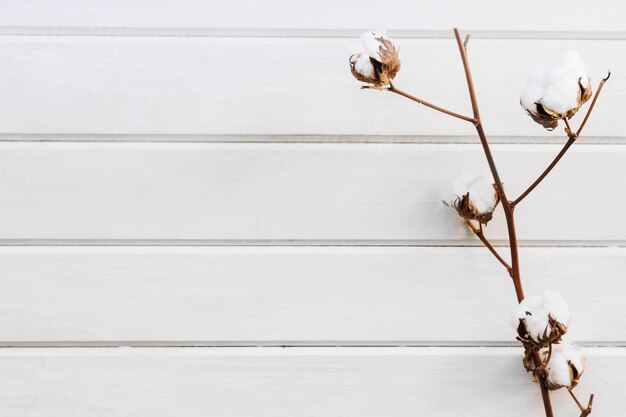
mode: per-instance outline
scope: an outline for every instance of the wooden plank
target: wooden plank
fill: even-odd
[[[515,306],[514,289],[504,270],[484,248],[248,247],[1,247],[0,252],[0,274],[3,278],[0,296],[0,344],[9,345],[67,343],[76,345],[147,344],[239,345],[340,344],[515,344],[515,335],[508,316]],[[626,317],[621,314],[625,289],[626,248],[523,248],[521,252],[527,294],[553,288],[563,293],[571,307],[574,318],[570,333],[576,341],[603,344],[626,341]]]
[[[398,29],[449,30],[452,23],[471,30],[525,31],[574,31],[580,33],[599,31],[624,31],[619,17],[626,14],[624,3],[616,0],[605,1],[596,7],[581,1],[570,2],[567,6],[533,0],[525,2],[523,6],[515,6],[492,0],[479,0],[471,2],[457,1],[443,5],[435,0],[426,0],[418,2],[403,0],[386,3],[384,7],[372,0],[365,0],[358,3],[346,2],[335,2],[328,0],[287,2],[282,0],[241,0],[225,2],[208,2],[200,0],[180,0],[175,3],[163,1],[127,0],[110,0],[104,3],[96,0],[59,0],[53,1],[31,0],[5,0],[0,9],[0,25],[13,27],[17,26],[121,28],[210,28],[349,29],[356,30],[379,27]],[[586,21],[581,24],[582,16]]]
[[[0,240],[4,243],[36,243],[77,241],[96,244],[108,240],[125,243],[230,243],[292,241],[303,243],[431,244],[476,242],[455,213],[440,202],[459,172],[487,170],[479,145],[377,144],[235,144],[213,143],[36,143],[4,142],[0,144]],[[553,244],[621,244],[626,236],[625,202],[623,169],[626,147],[615,145],[575,146],[558,168],[518,210],[519,238],[528,243]],[[518,195],[545,167],[561,147],[554,145],[496,145],[493,149],[511,196]],[[500,241],[508,236],[500,214],[486,230],[490,238]]]
[[[540,391],[521,367],[520,348],[292,348],[128,349],[4,349],[0,351],[0,412],[17,417],[105,415],[110,416],[219,416],[289,416],[298,415],[349,416],[449,416],[456,415],[490,417],[506,415],[513,417],[541,416],[543,412]],[[576,392],[584,399],[592,390],[597,396],[593,411],[599,415],[618,415],[626,406],[625,349],[589,349],[589,365]],[[577,408],[567,393],[562,390],[552,394],[554,406],[560,416],[578,416]]]
[[[350,76],[347,63],[348,47],[357,39],[333,38],[248,38],[38,37],[0,37],[0,54],[3,58],[0,68],[0,132],[18,134],[191,134],[215,135],[268,134],[475,136],[472,126],[387,93],[359,90],[359,83]],[[519,105],[519,95],[528,74],[538,61],[556,59],[568,49],[578,49],[587,63],[595,84],[610,68],[614,73],[586,130],[590,136],[624,136],[620,123],[622,98],[626,89],[626,66],[626,41],[488,40],[472,40],[470,54],[485,126],[489,134],[499,136],[563,136],[562,130],[549,134],[526,115]],[[471,113],[462,69],[454,41],[450,39],[399,39],[404,71],[395,80],[398,87],[457,112]],[[579,115],[571,122],[575,125],[581,120]]]

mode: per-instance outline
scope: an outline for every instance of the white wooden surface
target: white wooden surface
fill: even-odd
[[[515,301],[512,285],[499,264],[483,248],[431,247],[8,247],[0,248],[0,273],[4,283],[0,298],[0,338],[5,345],[62,343],[89,344],[157,345],[194,344],[202,345],[363,344],[515,344],[509,313]],[[607,345],[626,340],[626,316],[619,314],[626,285],[623,274],[626,269],[626,248],[523,248],[522,252],[529,295],[545,288],[560,288],[572,306],[573,321],[571,336],[582,343]]]
[[[11,416],[55,415],[72,416],[96,415],[117,416],[265,416],[269,417],[302,415],[313,416],[447,416],[456,415],[490,417],[506,415],[513,417],[540,416],[543,411],[538,389],[520,365],[520,348],[220,348],[126,349],[4,349],[0,351],[0,411]],[[622,371],[626,365],[623,351],[598,348],[589,350],[590,364],[587,373],[575,391],[585,399],[592,388],[597,396],[594,412],[601,416],[609,416],[626,407],[626,379]],[[567,393],[561,391],[553,395],[553,401],[562,417],[578,416],[579,412]]]
[[[175,2],[163,0],[109,0],[105,2],[94,0],[4,0],[0,24],[15,31],[19,28],[26,28],[30,34],[35,28],[55,28],[60,31],[78,28],[83,32],[90,28],[101,30],[116,28],[124,29],[141,28],[152,29],[154,33],[167,28],[188,29],[278,29],[365,30],[373,27],[428,31],[448,31],[454,24],[473,31],[501,31],[499,37],[514,31],[540,32],[542,36],[563,36],[563,33],[574,32],[580,37],[596,33],[611,32],[624,33],[624,28],[618,19],[609,17],[624,15],[626,7],[620,0],[597,1],[593,3],[577,0],[568,2],[567,7],[538,0],[527,1],[522,5],[513,5],[489,0],[463,1],[455,0],[442,3],[435,0],[397,0],[386,2],[384,6],[373,0],[363,0],[357,3],[326,0],[302,0],[293,2],[282,0],[241,0],[225,2],[209,2],[201,0],[179,0]]]
[[[290,144],[158,143],[36,143],[0,142],[0,238],[9,243],[66,240],[163,241],[169,242],[280,241],[343,243],[462,243],[475,242],[453,210],[443,205],[444,192],[460,171],[487,170],[479,145],[383,144]],[[521,240],[545,244],[556,241],[575,246],[581,239],[587,244],[621,244],[626,238],[626,194],[616,191],[626,187],[626,177],[622,175],[626,150],[621,144],[576,146],[555,173],[518,210]],[[493,148],[512,196],[522,192],[561,148],[556,145],[498,145]],[[490,238],[506,239],[506,229],[500,217],[486,228]],[[580,219],[573,228],[572,219]]]
[[[530,68],[539,60],[556,59],[568,49],[580,50],[595,83],[610,69],[613,74],[581,139],[541,187],[517,209],[524,280],[529,294],[549,287],[565,293],[574,313],[571,335],[589,348],[589,366],[578,392],[597,394],[594,416],[623,414],[626,383],[625,283],[626,267],[625,134],[622,126],[626,65],[625,3],[620,1],[549,3],[532,0],[516,5],[492,0],[359,2],[258,0],[211,1],[193,0],[1,0],[0,15],[0,347],[0,415],[15,416],[359,416],[542,416],[539,390],[522,371],[520,353],[508,324],[514,297],[510,281],[498,265],[440,202],[443,189],[458,172],[485,167],[472,127],[385,93],[360,90],[345,65],[347,50],[362,30],[385,27],[399,40],[403,69],[396,81],[400,88],[459,112],[470,113],[462,71],[450,30],[453,25],[472,32],[469,51],[485,124],[508,191],[516,196],[549,162],[563,141],[561,130],[549,133],[531,122],[518,105],[518,95]],[[554,395],[558,417],[579,415],[565,392]],[[487,234],[500,244],[505,236],[501,218],[488,226]]]
[[[387,93],[360,90],[358,82],[350,75],[347,63],[348,48],[357,41],[350,38],[128,37],[0,36],[0,54],[5,65],[0,66],[0,114],[0,130],[6,133],[171,134],[264,134],[385,135],[475,135],[472,126]],[[562,130],[549,134],[540,126],[532,122],[519,105],[519,96],[529,72],[539,61],[559,59],[568,49],[577,48],[585,59],[595,84],[612,69],[613,76],[586,131],[590,136],[621,136],[615,125],[621,114],[621,100],[626,90],[626,57],[622,52],[626,47],[626,40],[606,40],[600,49],[596,40],[516,40],[478,39],[471,43],[471,60],[487,133],[501,136],[563,136]],[[398,41],[404,69],[396,80],[397,86],[448,108],[471,114],[463,73],[454,40],[450,39],[402,39]]]

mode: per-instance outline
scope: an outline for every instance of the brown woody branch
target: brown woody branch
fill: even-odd
[[[518,244],[516,234],[514,214],[515,206],[508,200],[494,160],[490,148],[489,143],[483,128],[480,116],[478,104],[466,50],[466,48],[461,39],[458,29],[454,28],[454,34],[457,44],[463,65],[474,116],[476,123],[474,124],[482,146],[491,172],[493,177],[496,189],[500,197],[506,220],[509,238],[512,266],[510,272],[516,292],[518,303],[524,299],[524,294],[521,280],[518,250]],[[541,378],[540,386],[546,417],[553,417],[553,413],[551,401],[544,374]],[[533,355],[533,360],[537,369],[541,366],[542,362],[538,352]]]

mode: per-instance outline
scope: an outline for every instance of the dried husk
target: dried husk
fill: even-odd
[[[499,203],[500,201],[499,195],[494,186],[494,193],[495,203],[491,211],[483,212],[479,212],[473,204],[471,200],[469,192],[455,199],[452,205],[459,215],[461,217],[466,220],[474,220],[484,225],[486,225],[493,217],[493,212]]]

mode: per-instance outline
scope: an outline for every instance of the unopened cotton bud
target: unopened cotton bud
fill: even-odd
[[[586,363],[586,359],[582,351],[576,346],[568,340],[564,340],[560,343],[552,345],[552,353],[549,361],[546,367],[546,385],[551,390],[556,390],[565,387],[572,389],[577,385],[584,371]],[[549,354],[545,350],[542,354],[544,358]]]
[[[454,181],[452,189],[452,196],[455,198],[449,203],[446,201],[443,202],[456,209],[457,213],[463,218],[467,220],[476,220],[483,224],[487,224],[492,219],[494,211],[500,200],[496,189],[490,176],[469,174],[465,173],[460,176]]]
[[[520,103],[534,121],[551,130],[557,127],[559,120],[573,117],[580,108],[592,95],[589,76],[579,54],[574,51],[570,51],[564,57],[560,64],[551,66],[543,65],[534,70],[528,78],[520,99]]]
[[[389,85],[390,81],[394,78],[400,69],[400,62],[396,48],[388,38],[385,32],[365,32],[361,37],[361,44],[358,51],[350,56],[349,60],[351,72],[356,79],[376,87],[381,87]]]

